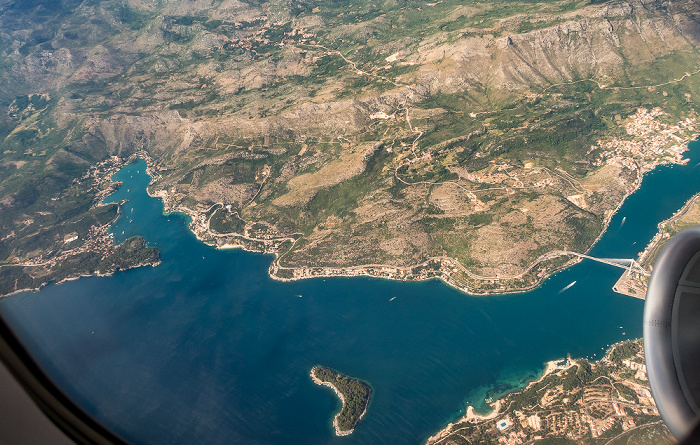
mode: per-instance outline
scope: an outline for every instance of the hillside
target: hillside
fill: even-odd
[[[0,1],[0,109],[0,225],[0,264],[33,266],[0,268],[2,293],[17,289],[27,277],[51,277],[52,260],[77,247],[65,244],[66,235],[76,233],[80,244],[113,219],[114,209],[96,206],[108,187],[107,173],[136,155],[148,159],[154,180],[150,191],[163,197],[168,209],[179,209],[193,216],[192,230],[207,243],[280,253],[270,272],[280,280],[320,275],[370,274],[408,280],[439,276],[452,285],[473,292],[507,291],[535,286],[542,277],[573,260],[568,251],[583,252],[591,246],[623,199],[638,186],[642,173],[663,162],[679,162],[686,143],[696,132],[700,29],[697,4],[690,1],[531,2],[419,1],[194,1],[190,2],[121,0],[89,1],[70,0],[49,4],[33,1]]]

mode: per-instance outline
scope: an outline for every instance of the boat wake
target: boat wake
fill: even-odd
[[[578,282],[576,281],[574,281],[572,282],[563,288],[557,293],[560,294],[561,294],[572,287]]]

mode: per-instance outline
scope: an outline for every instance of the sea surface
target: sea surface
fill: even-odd
[[[0,309],[56,382],[98,419],[131,442],[141,444],[203,443],[226,444],[419,444],[464,412],[467,402],[483,412],[489,409],[484,399],[498,397],[540,375],[545,362],[567,356],[600,358],[609,344],[642,336],[643,301],[614,293],[612,288],[622,269],[588,260],[550,277],[540,288],[527,293],[471,297],[436,280],[408,283],[366,278],[320,278],[288,283],[274,282],[266,273],[273,256],[233,250],[220,251],[198,242],[187,228],[187,217],[180,214],[164,215],[161,200],[147,196],[146,164],[142,161],[125,167],[113,177],[124,184],[108,201],[128,200],[112,229],[117,242],[138,234],[161,251],[162,263],[156,267],[142,267],[103,277],[84,278],[0,299]],[[601,257],[633,258],[655,234],[657,223],[673,215],[700,187],[700,143],[692,142],[687,166],[664,166],[645,176],[642,187],[626,201],[591,254]],[[351,436],[335,438],[331,423],[340,403],[330,390],[313,384],[308,374],[314,365],[324,365],[371,383],[375,392],[367,413]]]

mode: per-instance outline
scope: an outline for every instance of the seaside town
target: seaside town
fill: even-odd
[[[99,253],[102,260],[114,251],[113,237],[108,230],[113,222],[113,219],[105,224],[88,226],[86,233],[70,232],[60,236],[56,245],[51,248],[38,250],[35,256],[28,258],[11,257],[7,264],[15,266],[54,268],[64,260],[85,253]],[[80,178],[73,180],[74,184],[88,183],[91,185],[86,191],[95,195],[94,203],[99,203],[107,196],[115,191],[119,185],[111,182],[111,177],[123,164],[122,160],[115,156],[93,166]],[[13,236],[12,232],[3,237],[0,241]],[[27,219],[26,225],[33,224],[33,220]]]
[[[560,438],[579,443],[608,443],[634,443],[634,436],[656,438],[644,443],[674,443],[662,422],[649,389],[641,340],[634,340],[613,345],[601,361],[591,363],[584,359],[567,359],[549,362],[543,376],[522,390],[510,394],[492,404],[494,411],[487,415],[479,415],[469,406],[464,417],[448,425],[441,431],[427,441],[428,445],[442,445],[471,443],[512,445],[536,442],[546,438]]]
[[[604,150],[600,155],[600,164],[605,158],[610,162],[618,162],[624,165],[630,164],[630,161],[638,163],[642,168],[642,173],[651,170],[658,165],[666,163],[675,163],[682,164],[686,162],[683,158],[683,154],[687,149],[687,142],[697,134],[697,118],[688,118],[674,125],[665,124],[661,119],[666,115],[659,107],[651,109],[639,108],[634,114],[629,117],[624,125],[625,133],[632,138],[615,137],[608,140],[600,141],[596,144]]]
[[[125,164],[119,157],[113,156],[93,166],[82,176],[73,180],[74,187],[85,189],[86,195],[92,195],[92,210],[88,218],[70,219],[48,228],[36,229],[33,235],[52,242],[43,244],[39,248],[23,255],[15,254],[0,265],[11,271],[8,279],[0,280],[0,295],[9,294],[27,289],[37,289],[51,281],[61,282],[88,275],[106,275],[117,271],[145,265],[156,265],[160,263],[158,250],[146,246],[146,241],[140,237],[133,237],[118,245],[114,243],[114,237],[109,228],[119,216],[122,203],[110,204],[102,204],[103,200],[118,188],[119,184],[111,181],[112,175]],[[31,229],[37,223],[31,218],[26,218],[25,227]],[[15,236],[15,232],[9,232],[0,242]]]

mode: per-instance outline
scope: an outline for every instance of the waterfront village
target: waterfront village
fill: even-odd
[[[642,172],[649,171],[659,164],[668,163],[675,163],[682,164],[686,162],[683,158],[683,154],[687,149],[687,141],[697,133],[697,122],[695,118],[687,118],[675,125],[668,125],[660,120],[664,114],[659,107],[650,110],[643,108],[639,108],[636,113],[629,117],[629,121],[624,126],[626,134],[633,139],[615,137],[609,140],[598,141],[598,146],[604,150],[600,155],[601,160],[605,158],[615,159],[619,162],[627,163],[633,159],[622,159],[629,155],[642,166]]]
[[[120,205],[102,203],[103,199],[115,191],[119,185],[111,181],[112,174],[125,165],[123,159],[112,157],[92,167],[81,177],[74,180],[69,191],[76,194],[83,193],[91,198],[91,207],[86,216],[65,219],[49,226],[39,227],[42,218],[52,213],[37,211],[38,217],[27,217],[23,223],[28,231],[34,230],[26,245],[33,243],[39,248],[24,251],[18,250],[3,263],[5,273],[0,282],[0,295],[6,295],[29,289],[38,289],[52,281],[61,282],[89,275],[107,275],[117,271],[145,265],[157,266],[160,262],[158,251],[147,246],[143,237],[132,237],[117,245],[109,229],[120,213]],[[0,242],[18,235],[12,230]],[[51,199],[60,205],[60,196]]]
[[[475,414],[472,407],[468,407],[466,415],[448,426],[427,441],[428,445],[467,444],[504,444],[511,445],[537,442],[542,439],[560,438],[579,443],[610,443],[617,439],[622,443],[634,443],[631,436],[642,434],[646,437],[656,437],[659,441],[649,441],[645,443],[660,443],[670,440],[668,431],[662,422],[649,389],[641,340],[636,340],[615,344],[599,362],[592,363],[582,359],[574,360],[570,358],[558,361],[549,362],[543,376],[535,382],[531,382],[525,389],[508,395],[491,405],[495,407],[491,414],[483,416]]]
[[[98,254],[102,260],[108,257],[115,249],[112,236],[109,232],[109,228],[114,221],[111,220],[101,225],[90,225],[84,233],[70,232],[58,237],[56,244],[36,251],[33,255],[25,258],[13,257],[6,263],[14,266],[35,267],[40,267],[50,270],[54,269],[65,260],[85,253]],[[123,166],[123,160],[114,156],[91,167],[82,177],[73,180],[73,184],[88,184],[87,193],[94,194],[94,203],[100,203],[106,197],[115,191],[118,185],[111,182],[111,175]],[[29,225],[33,223],[33,219],[27,219],[24,224]],[[1,240],[14,236],[14,232],[4,236]]]

